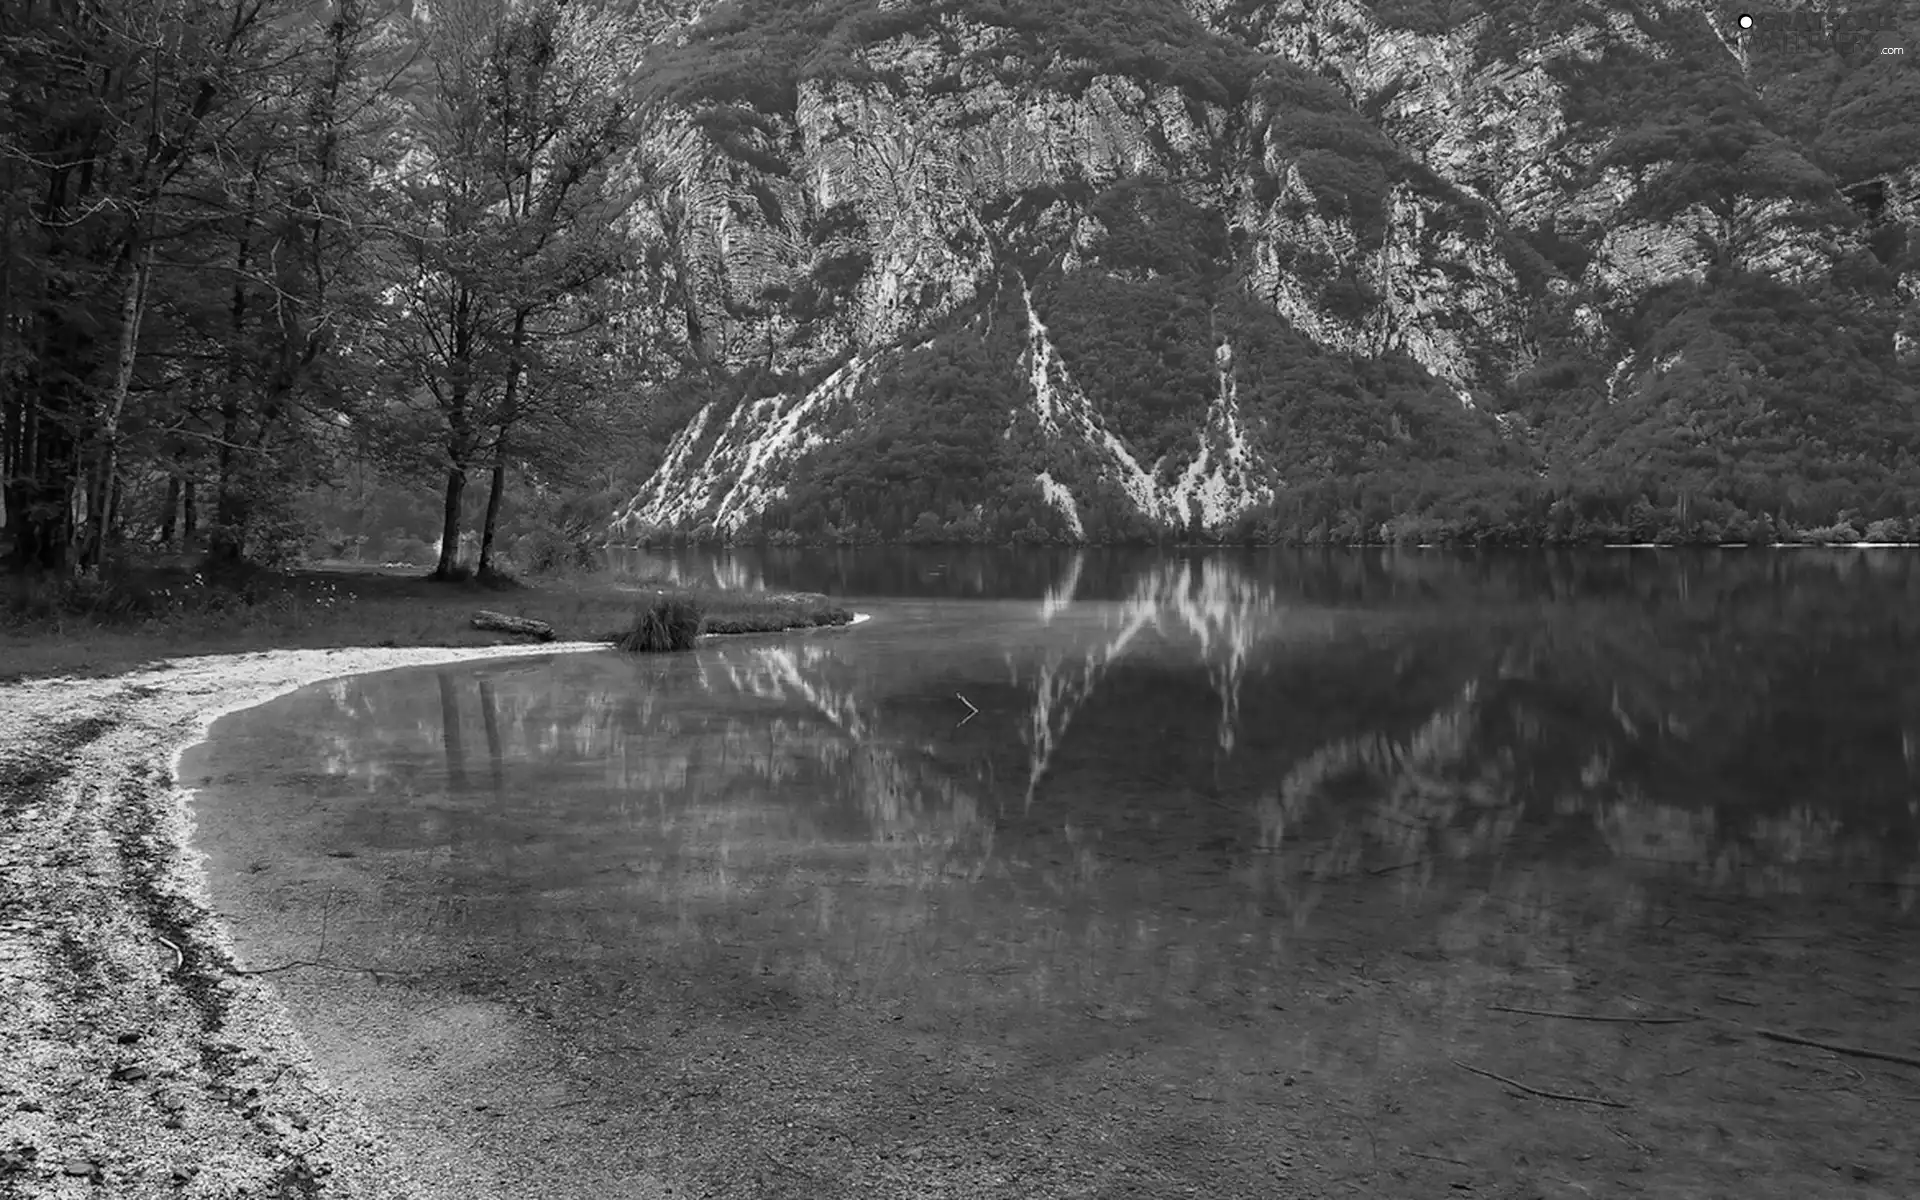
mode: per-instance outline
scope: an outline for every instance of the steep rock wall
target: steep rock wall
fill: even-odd
[[[1516,18],[1499,5],[1456,23],[1382,16],[1361,0],[1185,0],[1166,58],[1229,64],[1201,77],[1064,34],[1049,49],[1042,23],[988,17],[964,2],[851,6],[785,87],[691,90],[668,108],[646,150],[662,187],[643,228],[663,250],[649,311],[720,375],[757,371],[793,381],[770,398],[714,401],[691,415],[649,486],[618,514],[619,537],[703,526],[736,534],[785,496],[794,471],[825,442],[821,422],[889,402],[865,392],[878,370],[944,329],[1018,326],[998,350],[1025,390],[993,401],[1005,421],[1028,410],[1043,436],[1010,452],[1042,504],[1076,527],[1099,487],[1158,527],[1222,527],[1290,481],[1283,438],[1296,392],[1249,382],[1275,372],[1235,365],[1232,329],[1189,351],[1220,363],[1208,399],[1184,401],[1185,436],[1143,441],[1151,422],[1109,389],[1075,377],[1041,314],[1062,301],[1058,281],[1092,273],[1217,307],[1243,296],[1330,361],[1401,361],[1505,435],[1528,424],[1499,409],[1545,357],[1593,361],[1611,400],[1631,374],[1652,377],[1649,337],[1634,315],[1649,295],[1734,267],[1810,288],[1867,237],[1832,214],[1833,185],[1701,184],[1702,199],[1674,202],[1692,159],[1683,137],[1664,158],[1626,107],[1607,105],[1607,72],[1674,75],[1673,121],[1686,121],[1687,79],[1770,85],[1743,41],[1698,4],[1601,0]],[[1219,235],[1185,265],[1144,256],[1105,198],[1142,180],[1167,192]],[[1903,357],[1920,347],[1915,269],[1899,275],[1908,317],[1898,336]],[[1798,150],[1754,143],[1800,173],[1819,174]],[[700,51],[704,25],[676,35],[682,57]],[[1882,220],[1920,226],[1920,216],[1891,206]],[[1146,242],[1171,246],[1185,234],[1154,228]]]

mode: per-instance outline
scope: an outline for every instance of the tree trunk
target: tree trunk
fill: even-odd
[[[124,542],[125,528],[125,497],[127,479],[124,471],[116,469],[109,481],[108,501],[106,507],[106,521],[101,526],[107,546],[116,546]]]
[[[222,562],[240,559],[243,547],[241,527],[245,519],[237,474],[235,451],[240,419],[239,382],[236,378],[230,383],[222,404],[222,435],[217,457],[217,467],[214,532],[207,550],[210,556]]]
[[[23,389],[8,388],[0,398],[3,419],[0,419],[0,542],[24,538],[25,532],[27,474],[31,460],[31,431],[33,410]],[[15,552],[20,561],[19,547],[16,543]]]
[[[449,466],[444,497],[442,541],[438,563],[428,578],[444,581],[455,578],[461,528],[461,505],[467,481],[467,467],[473,450],[473,415],[469,409],[475,329],[475,297],[463,287],[456,294],[452,303],[448,393],[443,403],[448,423],[447,449]]]
[[[489,492],[484,518],[477,573],[485,577],[494,571],[493,553],[498,517],[504,489],[505,462],[503,445],[501,454],[497,455],[492,468]]]
[[[477,574],[485,576],[493,571],[492,553],[503,492],[508,435],[517,417],[515,409],[521,372],[520,354],[523,346],[528,315],[526,310],[516,311],[511,340],[507,374],[500,413],[500,429],[496,444],[488,501],[484,519]]]
[[[157,532],[156,543],[163,548],[171,548],[174,543],[175,534],[179,517],[182,494],[182,479],[177,473],[170,473],[168,480],[168,488]]]
[[[101,435],[103,448],[92,490],[91,527],[78,565],[97,571],[103,562],[109,530],[113,525],[119,428],[137,356],[139,330],[142,322],[152,259],[152,246],[150,242],[139,254],[122,306],[120,338],[109,405]]]
[[[45,340],[29,398],[25,402],[22,460],[9,483],[16,489],[7,503],[14,520],[14,559],[18,568],[59,572],[67,568],[72,540],[72,510],[78,471],[77,444],[68,425],[79,403],[70,384],[49,377],[65,372],[84,372],[85,336],[52,315],[42,318],[56,325]]]
[[[455,577],[461,524],[461,507],[467,480],[465,466],[457,464],[449,468],[444,495],[442,545],[437,565],[430,578],[447,581]]]
[[[196,496],[196,480],[190,475],[182,483],[181,495],[182,509],[181,545],[183,549],[189,548],[193,543],[198,530]]]
[[[213,537],[208,547],[209,556],[222,562],[238,560],[244,551],[245,504],[237,476],[240,469],[235,457],[240,438],[241,396],[245,379],[243,368],[246,356],[242,352],[249,307],[245,279],[252,260],[251,245],[252,218],[257,213],[257,195],[263,163],[257,158],[249,181],[243,213],[249,220],[243,225],[235,249],[234,281],[229,308],[230,345],[221,406],[222,429],[218,453]]]

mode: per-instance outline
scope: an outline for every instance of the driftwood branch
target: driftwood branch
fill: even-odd
[[[321,970],[352,974],[365,974],[378,983],[390,977],[395,978],[413,976],[421,973],[302,959],[259,968],[244,968],[233,966],[227,968],[228,973],[237,976],[255,977],[272,975],[295,970]]]
[[[1704,1019],[1713,1020],[1744,1029],[1758,1037],[1782,1043],[1800,1045],[1824,1050],[1837,1054],[1888,1062],[1920,1068],[1920,1056],[1869,1048],[1852,1046],[1809,1038],[1763,1027],[1735,1018],[1700,1012],[1696,1008],[1695,1015]]]
[[[315,960],[296,960],[261,968],[248,968],[232,967],[228,969],[231,974],[241,976],[264,976],[297,969],[319,969],[340,971],[352,973],[374,973],[368,968],[345,966]]]
[[[1465,1161],[1451,1157],[1423,1152],[1403,1147],[1402,1153],[1418,1158],[1465,1167],[1471,1165]]]
[[[1429,860],[1423,857],[1403,862],[1375,868],[1369,870],[1368,874],[1375,876],[1384,875],[1417,866]]]
[[[1603,1126],[1612,1134],[1630,1146],[1643,1153],[1651,1154],[1652,1152],[1647,1146],[1634,1139],[1618,1128],[1610,1124]]]
[[[1622,1016],[1593,1015],[1497,1005],[1487,1005],[1488,1010],[1526,1015],[1583,1021],[1649,1024],[1666,1024],[1689,1023],[1699,1019],[1694,1017]]]
[[[1537,1088],[1454,1059],[1454,1064],[1465,1070],[1503,1083],[1529,1094],[1545,1098],[1601,1105],[1618,1108],[1630,1107],[1621,1102],[1605,1098],[1556,1092]]]
[[[1812,1039],[1773,1030],[1748,1026],[1756,1035],[1778,1042],[1800,1045],[1826,1050],[1838,1054],[1897,1063],[1920,1068],[1920,1057],[1867,1048],[1855,1047]]]
[[[487,610],[478,610],[471,621],[474,628],[534,637],[542,641],[552,641],[555,636],[553,629],[548,623],[533,619],[513,616]]]

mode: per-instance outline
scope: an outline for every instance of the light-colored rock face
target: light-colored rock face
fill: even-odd
[[[1216,352],[1217,389],[1195,442],[1181,453],[1185,469],[1165,486],[1137,460],[1076,383],[1034,307],[1030,293],[1022,292],[1028,347],[1021,366],[1032,391],[1023,401],[1050,445],[1086,456],[1093,474],[1127,497],[1138,511],[1167,526],[1217,528],[1272,494],[1272,486],[1248,443],[1238,405],[1231,346],[1223,342]],[[743,403],[723,418],[704,406],[673,440],[648,487],[614,515],[613,535],[637,538],[657,529],[691,528],[706,520],[720,534],[739,534],[769,501],[785,495],[779,483],[797,459],[821,440],[817,428],[854,401],[870,360],[857,356],[803,395],[781,395]],[[1070,528],[1079,529],[1078,503],[1070,489],[1042,471],[1037,479],[1045,501],[1063,513]]]
[[[678,232],[710,354],[743,364],[765,358],[771,319],[727,315],[756,305],[770,288],[797,286],[822,260],[857,250],[870,256],[837,339],[812,338],[816,362],[840,351],[883,347],[910,329],[971,303],[999,264],[996,245],[1007,237],[985,214],[1031,191],[1075,183],[1097,189],[1128,177],[1166,180],[1197,205],[1225,210],[1252,263],[1251,288],[1321,344],[1344,353],[1403,347],[1443,380],[1470,385],[1480,374],[1462,342],[1513,352],[1514,274],[1490,235],[1434,234],[1428,215],[1452,203],[1403,189],[1395,193],[1391,236],[1383,248],[1362,247],[1346,220],[1328,217],[1294,161],[1266,135],[1246,135],[1267,125],[1257,103],[1238,113],[1193,99],[1175,88],[1115,75],[1095,75],[1075,93],[1047,86],[1016,88],[983,66],[1007,31],[952,20],[940,36],[903,36],[861,49],[860,63],[888,81],[808,80],[800,85],[795,113],[775,115],[783,136],[756,131],[745,142],[791,169],[785,177],[745,166],[713,146],[686,117],[661,132],[653,151],[677,179],[682,200]],[[1350,265],[1384,300],[1367,329],[1319,312],[1317,296],[1327,277]],[[1022,219],[1021,235],[1083,245],[1092,231],[1086,216],[1058,202]],[[1402,121],[1411,136],[1453,128],[1455,69],[1435,67],[1431,114]],[[810,247],[808,225],[835,211],[857,214],[863,232]],[[1517,157],[1529,158],[1555,132],[1550,119],[1534,135],[1494,111],[1483,119],[1514,134]],[[1271,204],[1257,203],[1245,166],[1251,161],[1285,182]],[[1466,159],[1488,153],[1475,138],[1452,131],[1442,139]],[[1443,313],[1473,312],[1479,329],[1443,334]],[[1409,62],[1459,51],[1407,42]],[[1363,76],[1383,88],[1393,77],[1383,65]]]
[[[612,527],[615,536],[638,536],[652,529],[692,527],[705,519],[722,532],[737,532],[772,500],[784,495],[780,482],[800,456],[821,442],[816,427],[832,412],[849,402],[870,363],[856,357],[809,391],[796,396],[784,394],[743,403],[725,418],[716,417],[712,404],[702,407],[669,445],[665,459],[646,489],[614,515]],[[723,420],[717,432],[709,426]]]
[[[1478,347],[1511,356],[1518,344],[1514,274],[1491,239],[1438,230],[1428,217],[1439,202],[1396,191],[1384,246],[1363,248],[1345,219],[1329,216],[1294,162],[1245,130],[1264,128],[1263,113],[1231,113],[1162,85],[1097,74],[1079,92],[1013,87],[979,64],[1005,32],[956,22],[944,32],[976,55],[962,62],[931,37],[903,37],[866,48],[861,60],[890,83],[810,80],[780,137],[756,128],[742,140],[791,169],[786,175],[754,170],[718,148],[688,113],[662,123],[651,145],[673,199],[645,228],[676,247],[679,281],[710,359],[738,368],[765,361],[795,371],[850,353],[883,354],[912,329],[971,305],[1004,264],[1000,247],[1011,238],[1060,242],[1075,265],[1102,231],[1097,219],[1058,199],[997,228],[988,214],[1034,192],[1073,183],[1096,189],[1130,177],[1165,180],[1198,206],[1230,212],[1228,226],[1250,261],[1246,287],[1327,349],[1358,355],[1399,348],[1456,386],[1478,381]],[[1271,493],[1252,454],[1224,358],[1220,390],[1173,486],[1161,487],[1074,384],[1028,302],[1034,336],[1026,364],[1043,428],[1090,449],[1106,475],[1155,521],[1216,527]],[[703,410],[672,445],[658,478],[618,516],[622,532],[711,518],[719,530],[737,530],[778,487],[779,470],[809,445],[804,426],[847,392],[824,384],[807,398],[746,404],[729,415],[718,438],[704,424],[719,418]],[[800,331],[764,298],[777,289],[797,289],[823,262],[852,256],[866,260],[839,315]],[[1317,296],[1329,277],[1350,268],[1382,298],[1373,316],[1356,323],[1322,311]],[[1245,152],[1286,183],[1266,205],[1233,161]],[[1052,502],[1072,497],[1065,484],[1053,483]],[[1464,328],[1453,318],[1464,309],[1478,315]]]
[[[1311,162],[1315,116],[1278,110],[1257,80],[1241,101],[1203,100],[1177,87],[1056,59],[1043,80],[1021,35],[948,13],[881,40],[836,44],[854,67],[800,80],[789,111],[682,110],[663,116],[645,154],[662,187],[637,224],[664,252],[658,285],[639,302],[670,312],[635,325],[697,342],[710,366],[796,374],[858,364],[801,394],[700,413],[672,447],[657,479],[620,514],[619,532],[706,521],[737,531],[780,491],[787,472],[817,440],[809,427],[856,396],[861,380],[936,323],[992,310],[1015,276],[1036,290],[1047,273],[1095,271],[1138,282],[1157,278],[1154,268],[1102,258],[1108,230],[1090,199],[1123,180],[1153,181],[1224,224],[1229,256],[1221,276],[1332,355],[1371,358],[1401,352],[1465,402],[1511,382],[1536,361],[1544,311],[1565,328],[1550,329],[1608,363],[1628,354],[1622,317],[1655,286],[1707,276],[1721,219],[1700,205],[1667,221],[1634,216],[1638,190],[1674,164],[1596,170],[1614,131],[1572,121],[1567,71],[1627,48],[1657,61],[1670,54],[1633,0],[1613,0],[1502,43],[1481,18],[1433,33],[1386,26],[1359,0],[1183,0],[1188,12],[1220,37],[1335,82],[1380,135],[1386,181],[1377,216],[1362,223]],[[1028,292],[1024,399],[1056,451],[1076,453],[1155,522],[1220,526],[1272,491],[1255,451],[1264,417],[1236,395],[1228,370],[1192,445],[1169,466],[1126,442],[1060,359]],[[1791,204],[1754,201],[1742,213],[1741,265],[1792,281],[1811,278],[1832,265],[1830,232],[1795,227]],[[1590,256],[1570,277],[1528,248],[1530,235],[1548,225],[1589,232]],[[1042,461],[1027,469],[1064,520],[1086,503],[1069,474]],[[1723,51],[1742,63],[1737,36]]]
[[[786,165],[787,175],[746,167],[704,141],[686,116],[662,134],[649,151],[668,164],[686,199],[679,240],[691,248],[687,285],[711,335],[708,350],[723,361],[747,362],[764,352],[767,319],[729,317],[727,308],[751,307],[771,288],[796,286],[823,261],[858,251],[869,259],[851,298],[851,316],[828,338],[814,338],[815,363],[841,351],[886,346],[912,328],[967,305],[996,267],[995,236],[983,214],[994,204],[1074,178],[1099,186],[1129,176],[1196,179],[1207,157],[1224,114],[1199,112],[1174,90],[1117,76],[1097,76],[1075,95],[1049,88],[1015,89],[978,63],[1007,32],[951,20],[941,36],[904,36],[863,48],[860,63],[890,81],[804,80],[792,114],[772,114],[784,137],[755,132],[750,148]],[[808,228],[835,213],[856,215],[861,233],[830,236],[810,247]],[[1059,205],[1034,223],[1067,229],[1078,218]],[[958,61],[942,40],[964,47],[973,58]]]

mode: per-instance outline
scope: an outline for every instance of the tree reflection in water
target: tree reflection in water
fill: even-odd
[[[1356,1106],[1378,1072],[1444,1069],[1443,1049],[1482,1037],[1486,1001],[1591,990],[1682,1000],[1698,971],[1754,971],[1747,925],[1815,918],[1785,905],[1818,897],[1823,935],[1861,938],[1910,925],[1920,894],[1920,687],[1909,676],[1917,586],[1911,557],[1810,551],[1793,554],[1542,556],[1504,560],[1409,554],[1127,558],[1083,552],[1021,560],[1003,597],[957,601],[928,591],[993,589],[992,559],[909,575],[919,594],[868,605],[880,618],[856,630],[715,642],[688,656],[589,656],[364,677],[314,688],[237,719],[284,746],[265,760],[308,775],[320,763],[335,791],[233,813],[295,862],[338,844],[358,853],[357,960],[398,968],[430,961],[476,988],[495,974],[572,996],[571,1035],[584,1045],[634,1046],[637,993],[692,1020],[733,1021],[748,1010],[906,1013],[943,1056],[992,1034],[1045,1076],[1020,1085],[1070,1090],[1100,1055],[1126,1051],[1139,1079],[1264,1105],[1272,1071],[1327,1073],[1328,1102]],[[1581,1071],[1658,1077],[1625,1043],[1581,1043]],[[1242,1161],[1232,1131],[1202,1123],[1194,1160]],[[1535,1050],[1560,1054],[1588,1032],[1556,1027]],[[860,585],[859,561],[835,557],[834,579]],[[733,559],[719,577],[751,584],[756,569]]]

